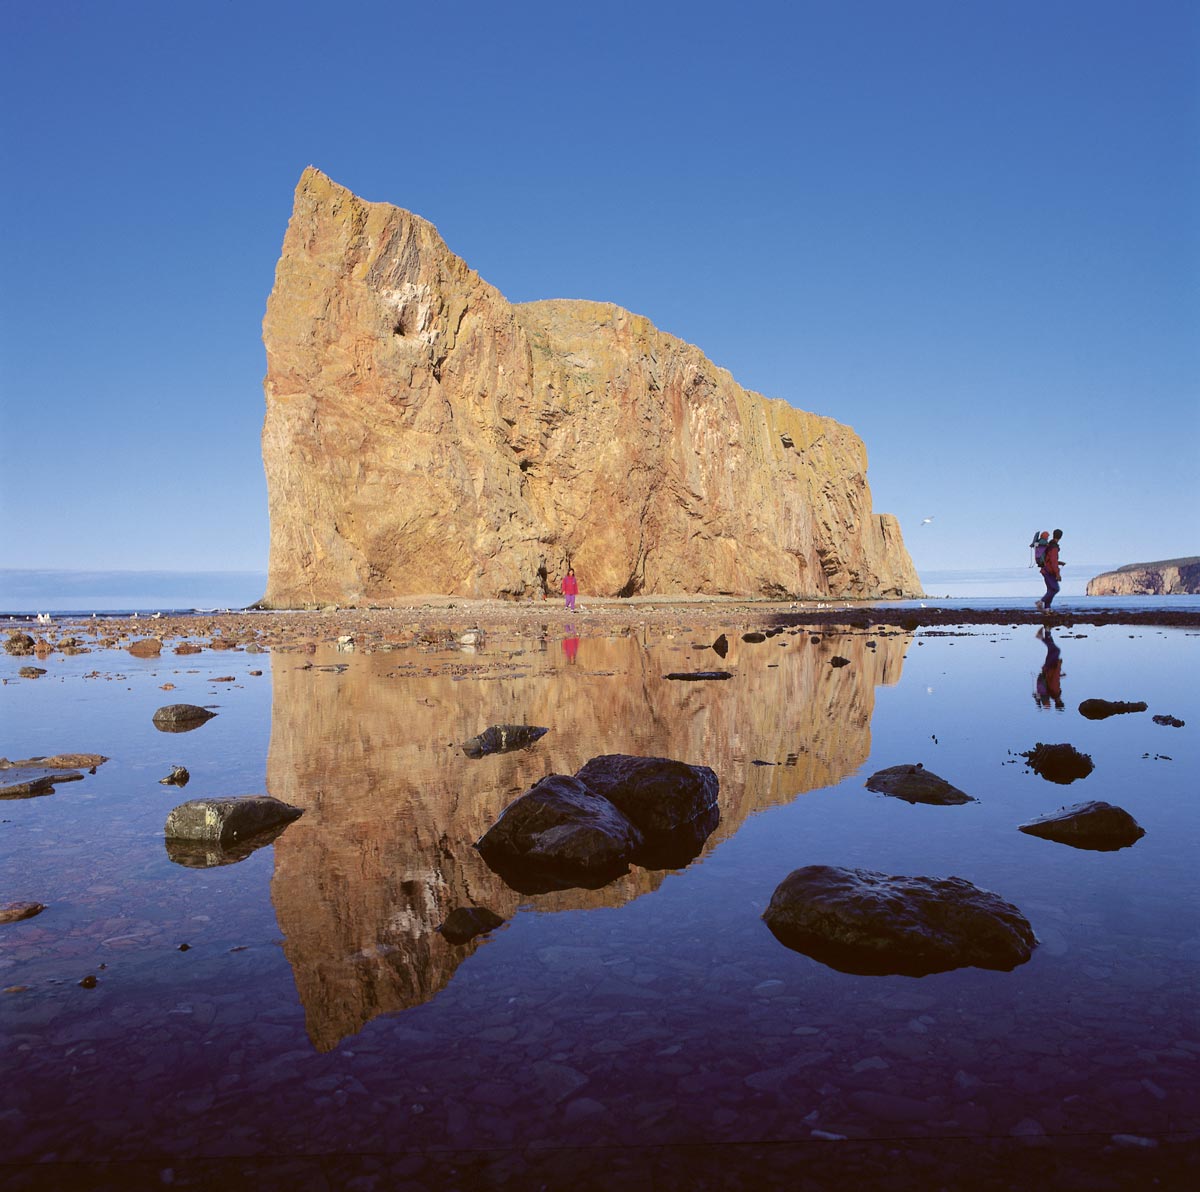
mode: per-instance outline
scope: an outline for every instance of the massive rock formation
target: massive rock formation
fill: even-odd
[[[1122,595],[1172,595],[1200,593],[1200,557],[1193,556],[1149,563],[1131,564],[1095,577],[1087,584],[1087,596]]]
[[[269,495],[271,542],[266,605],[379,604],[417,593],[520,597],[540,592],[573,564],[586,593],[609,595],[704,593],[779,596],[876,596],[917,594],[920,584],[893,516],[872,514],[864,446],[848,427],[745,390],[695,348],[657,330],[648,320],[609,304],[578,300],[511,304],[448,250],[431,223],[387,204],[365,202],[311,167],[301,177],[263,327],[268,360],[263,452]]]

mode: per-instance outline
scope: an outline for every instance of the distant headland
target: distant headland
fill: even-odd
[[[1087,596],[1165,595],[1200,594],[1200,555],[1155,562],[1130,564],[1094,577],[1087,585]]]

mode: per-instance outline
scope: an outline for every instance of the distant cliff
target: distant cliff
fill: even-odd
[[[1104,573],[1091,579],[1087,586],[1087,594],[1096,596],[1113,595],[1175,595],[1200,593],[1200,555],[1163,561],[1126,565],[1114,571]]]
[[[708,593],[775,597],[916,595],[921,587],[894,517],[872,512],[864,445],[849,427],[745,390],[696,349],[613,304],[562,300],[513,305],[450,252],[431,223],[391,205],[365,202],[311,167],[301,176],[263,326],[268,365],[263,450],[272,527],[266,605],[379,604],[414,593],[525,597],[551,587],[572,563],[584,594],[611,595]]]

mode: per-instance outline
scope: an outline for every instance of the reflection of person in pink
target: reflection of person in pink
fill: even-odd
[[[1038,628],[1036,636],[1045,644],[1047,652],[1045,661],[1037,679],[1034,697],[1039,707],[1063,709],[1064,705],[1061,692],[1062,662],[1060,650],[1054,641],[1049,627]]]
[[[566,609],[571,610],[575,610],[575,599],[578,592],[578,583],[572,567],[568,567],[567,573],[562,580],[562,592],[564,596]]]
[[[562,647],[567,659],[568,663],[575,663],[580,641],[579,637],[575,634],[573,626],[567,625],[567,631],[570,636],[565,637],[562,641]]]

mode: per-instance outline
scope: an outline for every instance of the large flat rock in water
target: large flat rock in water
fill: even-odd
[[[301,809],[268,796],[258,795],[245,795],[191,800],[175,807],[166,818],[165,832],[168,839],[225,845],[277,829],[302,815]]]
[[[871,791],[884,794],[910,802],[937,805],[957,805],[977,801],[941,777],[925,769],[921,763],[899,765],[878,771],[866,780],[865,786]]]
[[[1028,960],[1037,941],[1030,924],[1015,906],[963,879],[889,875],[873,871],[812,865],[795,870],[777,887],[763,917],[774,934],[784,944],[838,970],[855,974],[920,976],[968,966],[1009,971]]]
[[[1090,801],[1062,808],[1018,826],[1025,833],[1079,848],[1100,851],[1112,851],[1131,846],[1146,832],[1126,810],[1103,801]]]

